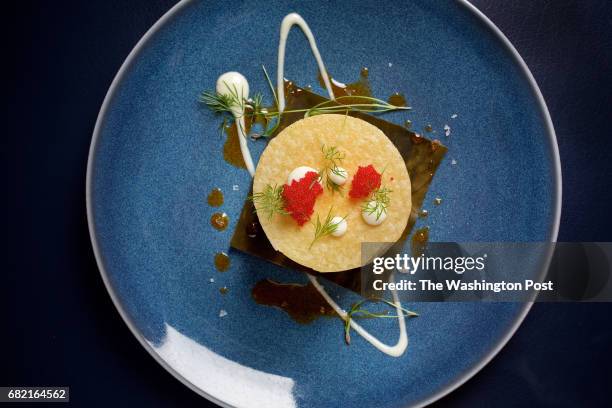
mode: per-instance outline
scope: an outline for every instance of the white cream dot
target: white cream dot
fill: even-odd
[[[293,180],[298,181],[304,177],[307,173],[312,172],[318,173],[319,172],[315,169],[311,167],[307,166],[302,166],[295,168],[289,175],[287,180],[287,184],[291,184]]]
[[[343,235],[347,232],[348,226],[346,219],[343,217],[341,217],[336,216],[332,218],[331,223],[333,224],[337,224],[337,225],[336,229],[330,234],[336,237],[339,237]]]
[[[331,181],[335,184],[338,185],[344,185],[348,177],[348,172],[343,168],[338,166],[333,169],[328,169],[328,176]]]
[[[362,211],[362,217],[367,224],[375,226],[380,225],[385,220],[387,216],[387,212],[385,211],[380,212],[376,211],[371,212],[367,208],[373,208],[377,205],[375,201],[370,201],[367,205]]]
[[[248,99],[249,91],[249,84],[245,77],[241,74],[237,72],[232,71],[222,74],[218,79],[216,85],[216,90],[218,94],[225,95],[234,95],[241,99]],[[240,103],[231,106],[233,115],[239,116],[243,114]]]

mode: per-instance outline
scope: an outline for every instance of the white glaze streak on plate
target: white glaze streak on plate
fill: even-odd
[[[294,397],[294,379],[268,373],[244,366],[221,356],[209,349],[199,344],[170,326],[166,324],[166,336],[160,346],[149,343],[163,360],[171,364],[178,373],[192,382],[197,388],[208,390],[213,397],[223,400],[227,404],[238,407],[269,408],[290,408],[297,407],[297,403]]]

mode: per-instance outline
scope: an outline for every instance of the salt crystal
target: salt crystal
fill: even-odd
[[[456,114],[452,114],[451,117],[453,119],[457,118],[458,116],[458,114],[454,113]]]
[[[390,61],[388,64],[389,67],[392,67],[392,63]]]
[[[237,191],[239,190],[239,186],[237,185],[233,185],[232,189],[234,190],[232,191]]]
[[[214,283],[215,279],[214,281],[214,278],[210,278],[209,281],[210,283]]]
[[[219,317],[224,317],[228,314],[227,311],[226,311],[223,309],[221,309],[219,313]]]
[[[443,130],[444,128],[445,135],[446,137],[450,136],[451,132],[451,130],[450,126],[446,124],[445,126],[444,124]]]
[[[451,160],[451,165],[456,165],[457,163],[458,162],[454,159]]]

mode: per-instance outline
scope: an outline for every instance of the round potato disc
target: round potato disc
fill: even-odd
[[[297,167],[308,166],[319,170],[326,167],[322,147],[334,147],[345,156],[339,165],[348,171],[349,176],[340,193],[331,191],[324,186],[324,193],[318,196],[310,222],[300,227],[291,216],[276,214],[271,219],[259,212],[260,223],[273,247],[295,262],[320,272],[338,272],[362,266],[361,246],[362,242],[394,243],[399,239],[407,224],[411,209],[411,185],[405,163],[398,150],[380,129],[362,120],[345,115],[325,114],[302,119],[286,128],[270,141],[260,158],[254,178],[253,193],[261,192],[267,186],[281,186],[287,183],[288,174]],[[348,194],[352,179],[358,168],[371,164],[382,174],[382,186],[391,189],[387,217],[383,223],[377,226],[368,225],[361,216],[361,207],[365,201],[350,198]],[[315,233],[315,223],[318,216],[323,222],[331,209],[332,216],[346,217],[348,231],[342,237],[324,236],[312,244]],[[257,200],[254,205],[258,210]]]

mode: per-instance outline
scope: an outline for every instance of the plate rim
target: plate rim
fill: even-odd
[[[116,294],[105,269],[103,256],[96,235],[92,195],[92,187],[95,157],[103,123],[118,85],[140,52],[157,32],[162,27],[194,0],[180,0],[157,20],[136,43],[116,73],[106,94],[97,117],[88,154],[85,196],[87,219],[90,238],[97,266],[105,286],[117,311],[134,336],[148,353],[168,372],[193,391],[214,403],[226,408],[236,408],[202,390],[178,372],[159,356],[137,328]],[[470,12],[493,33],[511,55],[530,85],[531,91],[537,100],[551,148],[554,174],[554,189],[553,220],[549,232],[550,242],[556,242],[560,223],[562,195],[562,175],[559,150],[554,126],[544,98],[534,77],[523,59],[509,40],[497,26],[482,12],[467,0],[454,0]],[[412,405],[416,407],[426,406],[446,396],[472,378],[494,358],[514,335],[532,307],[533,302],[526,302],[509,329],[486,356],[471,368],[460,375],[448,385],[429,397]],[[545,263],[546,267],[550,263],[551,253]]]

